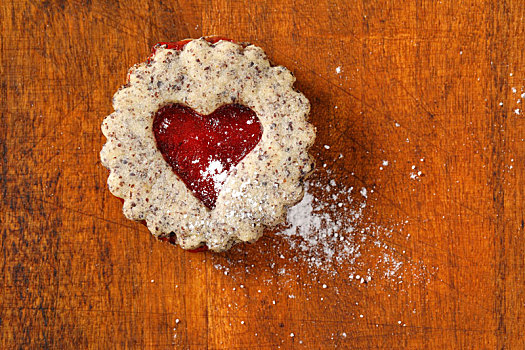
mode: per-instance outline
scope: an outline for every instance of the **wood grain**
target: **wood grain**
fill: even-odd
[[[0,3],[0,220],[1,224],[0,289],[0,348],[69,348],[312,349],[346,348],[365,349],[525,349],[525,190],[525,115],[519,94],[525,92],[525,5],[522,0],[462,1],[270,1],[139,1],[61,0],[31,1],[13,0]],[[97,156],[105,140],[100,131],[101,120],[112,111],[111,96],[125,81],[127,69],[146,58],[153,43],[214,34],[262,45],[272,61],[289,67],[297,77],[296,86],[312,101],[312,121],[319,131],[314,151],[318,164],[329,163],[339,183],[371,189],[368,221],[394,230],[387,243],[396,247],[405,268],[401,282],[379,277],[369,284],[349,279],[345,263],[334,274],[310,271],[304,264],[291,262],[292,250],[282,260],[274,246],[283,246],[278,237],[268,236],[257,243],[220,255],[207,253],[193,254],[154,240],[144,226],[124,219],[120,202],[109,194],[105,184],[107,174]],[[359,257],[365,269],[378,259],[372,253]],[[411,179],[413,164],[422,175]],[[388,160],[390,165],[381,171],[382,160]]]

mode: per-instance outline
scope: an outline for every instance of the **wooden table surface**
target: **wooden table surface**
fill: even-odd
[[[193,1],[7,0],[0,3],[0,223],[0,348],[59,348],[322,349],[339,348],[376,349],[525,349],[525,261],[524,210],[525,116],[520,95],[525,92],[525,3],[521,0],[463,1],[321,1]],[[318,138],[312,151],[320,168],[324,163],[340,185],[369,189],[365,225],[391,230],[377,245],[393,247],[403,269],[392,278],[370,249],[326,272],[289,259],[296,254],[282,238],[268,235],[256,244],[238,247],[226,254],[190,253],[153,239],[145,227],[122,217],[121,203],[106,190],[107,171],[100,165],[99,152],[105,140],[100,131],[101,120],[112,111],[111,96],[125,81],[128,68],[146,58],[153,43],[215,34],[261,45],[274,63],[287,66],[297,77],[296,85],[312,102],[311,122],[318,128]],[[375,277],[369,281],[349,277],[358,259],[359,269]]]

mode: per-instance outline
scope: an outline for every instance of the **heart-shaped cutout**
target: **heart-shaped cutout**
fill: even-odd
[[[209,115],[201,115],[189,107],[181,104],[169,104],[159,109],[154,116],[153,129],[158,148],[175,173],[204,205],[210,209],[215,208],[216,201],[230,169],[241,161],[258,143],[262,136],[262,126],[255,112],[250,108],[236,104],[232,104],[221,106]]]

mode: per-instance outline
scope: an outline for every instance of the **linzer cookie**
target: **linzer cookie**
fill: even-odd
[[[264,230],[283,222],[287,208],[300,200],[303,195],[302,180],[313,170],[313,162],[307,151],[315,139],[315,128],[307,122],[310,106],[306,97],[292,88],[295,79],[288,69],[280,66],[271,66],[262,49],[253,45],[240,45],[225,39],[202,38],[172,43],[158,43],[148,61],[130,68],[128,82],[113,97],[114,112],[105,118],[101,127],[107,141],[101,152],[102,164],[110,170],[108,185],[111,193],[123,200],[123,212],[127,218],[144,222],[155,237],[178,244],[185,249],[194,249],[205,246],[214,251],[225,251],[237,242],[253,242],[261,236]]]

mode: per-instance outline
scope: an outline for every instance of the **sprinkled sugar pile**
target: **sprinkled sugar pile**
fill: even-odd
[[[226,179],[228,174],[220,160],[211,160],[207,168],[203,171],[200,172],[203,177],[210,177],[213,181],[214,186],[216,191],[218,192],[222,186]]]
[[[298,249],[304,256],[311,267],[324,268],[336,262],[340,263],[349,258],[354,258],[359,255],[359,246],[349,235],[356,231],[359,222],[363,216],[363,210],[366,206],[366,189],[362,188],[363,201],[354,203],[352,196],[353,188],[339,188],[333,179],[325,186],[319,182],[313,182],[307,183],[305,188],[306,192],[302,201],[288,211],[288,220],[290,227],[276,234],[287,238],[292,249]],[[314,194],[323,189],[331,195],[331,201],[322,200]],[[346,234],[339,234],[342,230]]]
[[[321,271],[335,274],[340,272],[338,268],[344,265],[346,271],[350,272],[350,276],[355,275],[369,280],[372,274],[380,273],[384,277],[401,277],[400,271],[405,261],[398,258],[395,249],[388,245],[394,231],[393,227],[384,227],[369,221],[367,213],[372,207],[367,204],[368,196],[374,192],[363,187],[358,189],[335,181],[332,177],[331,171],[325,168],[318,168],[314,174],[305,183],[305,194],[301,202],[289,209],[287,218],[288,226],[275,234],[286,241],[290,248],[295,254],[291,261],[306,263],[310,271]],[[373,254],[377,257],[373,272],[368,265],[365,272],[364,255]]]
[[[305,268],[309,272],[305,279],[312,279],[316,285],[322,280],[327,281],[330,276],[371,285],[377,282],[398,285],[406,284],[405,277],[410,276],[410,281],[425,280],[428,276],[426,267],[419,262],[414,262],[404,250],[395,247],[406,246],[411,236],[403,233],[403,228],[407,221],[403,220],[385,225],[374,223],[373,217],[376,195],[373,189],[355,185],[355,179],[341,178],[325,167],[317,167],[313,174],[305,181],[305,193],[303,199],[287,211],[287,225],[276,231],[267,235],[253,247],[255,252],[246,254],[246,250],[252,250],[252,245],[234,247],[225,257],[213,257],[215,268],[236,279],[252,273],[271,285],[274,281],[280,284],[292,283],[297,276],[297,272]]]

